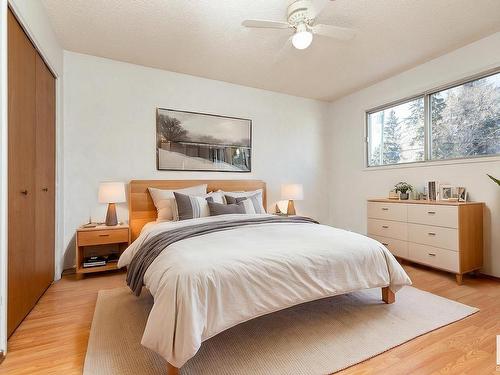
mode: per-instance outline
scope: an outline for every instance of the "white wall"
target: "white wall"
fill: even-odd
[[[327,215],[327,207],[323,204],[325,168],[321,146],[328,107],[327,103],[170,72],[65,51],[64,70],[64,114],[65,122],[64,145],[64,219],[64,242],[68,249],[66,266],[72,266],[73,240],[74,230],[91,216],[95,219],[104,220],[106,206],[97,204],[97,189],[100,181],[113,180],[128,181],[132,179],[237,179],[246,178],[261,179],[267,182],[269,207],[279,199],[280,184],[288,182],[304,183],[305,201],[297,202],[297,209],[301,213],[324,219]],[[252,173],[185,172],[156,171],[155,136],[155,112],[157,107],[218,114],[253,119]],[[127,220],[126,204],[118,209],[119,220]]]
[[[484,251],[485,256],[483,272],[500,277],[500,195],[500,189],[486,177],[486,173],[500,176],[500,158],[483,159],[479,162],[469,163],[439,164],[428,163],[424,166],[385,168],[374,170],[365,170],[364,141],[365,111],[392,101],[420,93],[424,91],[495,67],[500,66],[500,32],[440,57],[336,101],[331,103],[327,142],[330,149],[329,161],[330,213],[329,222],[333,225],[366,234],[366,199],[372,197],[385,197],[396,182],[406,181],[422,189],[427,180],[436,180],[467,188],[473,201],[486,201]]]
[[[0,313],[0,350],[7,352],[6,324],[7,278],[7,158],[7,109],[8,105],[7,100],[7,6],[9,5],[25,30],[57,78],[57,105],[60,110],[57,114],[56,119],[58,146],[62,145],[62,90],[62,80],[60,76],[63,71],[63,51],[52,30],[47,16],[40,2],[31,0],[0,0],[0,82],[1,86],[0,97],[0,168],[1,172],[0,177],[1,181],[0,188],[0,298],[2,302]],[[58,156],[57,183],[57,205],[58,211],[63,212],[60,208],[62,193],[60,182],[62,169],[59,161],[62,160],[59,152]],[[56,236],[56,258],[60,252],[62,242],[61,217],[57,216],[58,226]],[[55,276],[60,275],[59,269],[61,265],[59,262],[56,266]]]

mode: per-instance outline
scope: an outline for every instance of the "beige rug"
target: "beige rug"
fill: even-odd
[[[396,304],[385,305],[380,298],[380,289],[368,290],[330,298],[297,306],[244,323],[222,333],[205,342],[195,357],[181,369],[181,375],[194,374],[249,374],[326,374],[335,372],[372,357],[423,334],[466,317],[479,310],[411,287],[406,287],[396,294]],[[165,374],[165,362],[159,355],[139,345],[153,297],[145,293],[139,298],[134,297],[126,287],[117,289],[100,291],[93,319],[84,368],[84,375]]]

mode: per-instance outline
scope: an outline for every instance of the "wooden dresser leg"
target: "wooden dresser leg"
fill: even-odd
[[[461,274],[456,274],[456,281],[458,285],[462,285],[463,281],[463,275]]]
[[[395,294],[391,291],[389,287],[383,287],[382,290],[382,300],[387,304],[391,304],[395,302]]]
[[[179,368],[175,367],[169,363],[167,361],[167,370],[166,374],[169,375],[180,375]]]

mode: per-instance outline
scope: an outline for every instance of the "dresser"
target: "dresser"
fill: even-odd
[[[370,199],[367,204],[367,228],[368,236],[377,240],[386,246],[394,256],[456,274],[457,283],[462,284],[462,274],[481,269],[483,259],[483,202],[460,202],[408,200]]]

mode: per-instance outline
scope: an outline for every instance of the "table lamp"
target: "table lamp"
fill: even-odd
[[[285,184],[281,186],[281,200],[288,200],[287,215],[295,215],[296,213],[294,205],[294,200],[303,200],[303,186],[300,184]]]
[[[98,197],[99,203],[108,203],[108,205],[105,224],[108,226],[116,226],[118,222],[117,221],[115,202],[116,203],[126,202],[125,188],[125,184],[122,182],[101,182],[99,185],[99,190]]]

